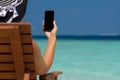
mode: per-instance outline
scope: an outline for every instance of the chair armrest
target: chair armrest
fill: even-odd
[[[40,76],[40,80],[57,80],[58,75],[63,73],[60,71],[53,71],[55,72],[51,72]]]

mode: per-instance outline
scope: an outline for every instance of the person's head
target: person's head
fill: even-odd
[[[27,1],[28,0],[0,0],[0,22],[20,22],[24,16],[26,11]]]

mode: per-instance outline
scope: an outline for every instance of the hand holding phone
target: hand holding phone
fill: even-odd
[[[44,22],[44,31],[46,31],[50,32],[53,28],[54,15],[54,11],[52,10],[47,10],[45,11]]]

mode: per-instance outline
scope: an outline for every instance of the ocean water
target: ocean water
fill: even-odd
[[[64,73],[58,77],[58,80],[120,80],[120,45],[120,40],[91,40],[87,39],[83,40],[79,39],[58,39],[57,41],[55,55],[54,61],[52,66],[50,70],[50,72],[53,71],[61,71]],[[45,47],[47,43],[47,40],[45,39],[35,39],[35,40],[38,44],[40,47],[42,52],[44,52]]]

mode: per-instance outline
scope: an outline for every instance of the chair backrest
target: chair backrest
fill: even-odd
[[[33,52],[32,40],[30,24],[28,23],[0,23],[0,80],[23,80],[24,74],[27,72],[31,72],[30,79],[31,80],[36,80],[35,68]]]

